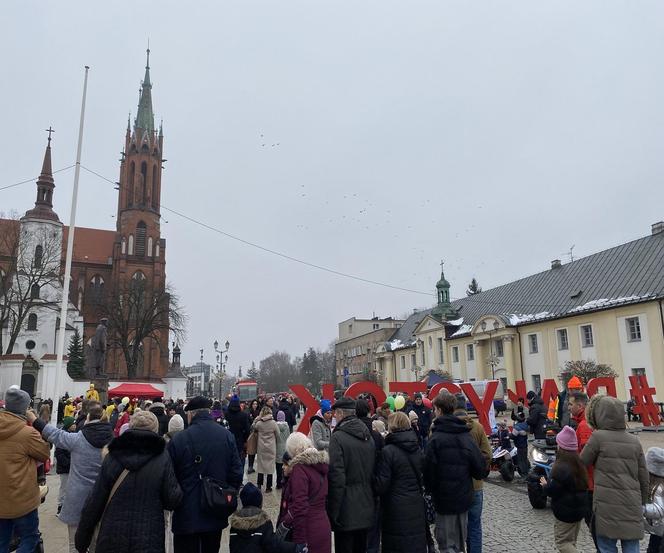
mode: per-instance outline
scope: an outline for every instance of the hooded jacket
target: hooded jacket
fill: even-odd
[[[422,403],[418,406],[415,402],[413,402],[412,409],[418,416],[420,436],[425,438],[428,436],[430,427],[432,422],[432,410]]]
[[[181,503],[183,493],[176,479],[170,458],[166,451],[164,439],[150,431],[129,429],[109,444],[108,454],[104,460],[99,477],[84,506],[76,535],[76,546],[79,551],[86,551],[91,542],[95,526],[101,520],[96,546],[96,553],[113,553],[120,551],[131,553],[164,553],[164,510],[173,510]],[[125,468],[130,471],[107,505],[109,495],[116,481]]]
[[[377,471],[375,486],[377,493],[381,498],[382,553],[401,553],[405,551],[412,553],[427,553],[426,521],[424,504],[421,489],[423,462],[423,456],[419,446],[419,438],[412,429],[391,433],[387,435]]]
[[[234,437],[238,452],[241,458],[244,454],[244,449],[246,441],[250,433],[251,427],[249,414],[241,410],[239,399],[232,399],[229,404],[226,419],[228,424],[228,428]]]
[[[258,507],[247,507],[239,510],[230,517],[230,553],[295,553],[297,544],[278,539],[274,532],[273,525],[268,514]]]
[[[471,418],[467,412],[463,409],[459,409],[454,412],[454,415],[464,421],[469,430],[471,436],[478,447],[486,463],[487,475],[492,457],[492,452],[490,443],[482,425],[475,419]],[[483,479],[473,479],[473,489],[476,491],[483,489]],[[526,436],[526,447],[527,445],[527,434]]]
[[[470,430],[464,421],[453,415],[444,415],[434,420],[431,438],[427,444],[425,453],[424,474],[425,487],[431,493],[436,512],[440,514],[460,514],[469,510],[473,497],[473,479],[484,479],[488,473],[488,467],[477,445],[470,434]]]
[[[165,405],[160,402],[156,402],[151,405],[149,409],[157,418],[159,425],[159,430],[158,432],[159,436],[164,436],[168,431],[168,424],[170,417],[166,414]]]
[[[56,428],[38,419],[32,424],[36,429],[42,431],[42,436],[57,447],[70,451],[71,455],[70,470],[66,488],[66,494],[61,513],[59,517],[61,521],[68,525],[78,525],[82,508],[98,477],[101,468],[103,447],[109,443],[113,437],[113,431],[109,423],[94,421],[85,424],[79,432],[69,432]]]
[[[349,416],[339,422],[331,436],[329,454],[330,461],[328,503],[328,513],[333,530],[345,532],[371,528],[374,523],[375,505],[372,488],[375,459],[375,448],[374,441],[365,424],[354,416]]]
[[[309,448],[294,456],[290,461],[291,473],[283,493],[281,520],[285,521],[287,525],[292,527],[292,541],[296,543],[307,543],[310,553],[329,553],[331,549],[331,531],[330,524],[326,511],[326,501],[328,494],[328,467],[329,458],[327,452],[318,450],[314,448]]]
[[[8,411],[2,410],[0,414],[0,498],[0,519],[11,519],[21,517],[36,509],[40,503],[40,495],[37,483],[36,462],[45,462],[49,457],[49,445],[43,441],[38,431],[28,425],[25,419]]]
[[[310,418],[311,428],[309,434],[315,448],[319,450],[328,450],[331,436],[331,432],[330,425],[325,421],[320,409],[314,416]]]
[[[625,413],[623,404],[618,399],[608,396],[596,395],[591,398],[586,410],[587,422],[595,429],[581,453],[581,458],[586,466],[594,465],[594,484],[593,509],[595,516],[597,534],[612,539],[641,540],[644,535],[642,506],[646,504],[649,491],[649,477],[642,448],[637,438],[626,432]]]

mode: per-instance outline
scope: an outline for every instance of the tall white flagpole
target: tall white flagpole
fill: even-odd
[[[67,315],[69,300],[69,290],[71,278],[71,269],[73,253],[78,189],[80,169],[86,98],[89,66],[85,66],[85,74],[79,128],[74,180],[67,243],[66,258],[60,316],[60,320],[56,354],[55,381],[52,398],[53,402],[53,409],[51,415],[51,423],[56,425],[61,389],[62,367],[63,363],[66,327]]]

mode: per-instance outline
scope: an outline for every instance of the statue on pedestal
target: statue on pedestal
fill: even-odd
[[[92,339],[93,360],[95,372],[94,376],[101,376],[105,375],[105,361],[107,346],[107,330],[108,318],[102,318],[98,326]]]

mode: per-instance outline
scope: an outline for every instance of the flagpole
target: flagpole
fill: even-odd
[[[52,424],[57,424],[57,418],[60,396],[61,396],[60,383],[62,375],[67,315],[69,300],[69,290],[71,278],[71,270],[75,228],[78,188],[80,172],[86,98],[89,66],[85,66],[85,73],[80,118],[73,189],[67,243],[66,257],[60,315],[60,320],[56,356],[55,380],[52,398],[53,404],[51,419]]]

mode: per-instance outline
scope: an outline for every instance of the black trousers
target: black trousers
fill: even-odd
[[[335,553],[366,553],[367,547],[368,529],[346,532],[334,531]]]
[[[528,448],[527,446],[523,448],[517,448],[517,458],[516,456],[517,463],[517,467],[519,474],[523,477],[527,476],[530,470],[530,463],[528,459]]]
[[[174,549],[175,553],[219,553],[222,531],[220,531],[194,534],[174,534]]]
[[[257,480],[257,485],[260,489],[262,487],[264,480],[264,474],[262,473],[258,473]],[[273,474],[268,474],[267,477],[267,484],[266,488],[268,489],[272,489],[273,481]]]
[[[283,484],[283,464],[281,463],[276,463],[276,473],[277,477],[276,480],[276,485],[277,489],[278,489],[282,488]]]
[[[255,454],[253,455],[248,455],[249,462],[248,467],[249,465],[249,469],[253,469],[256,455]]]

